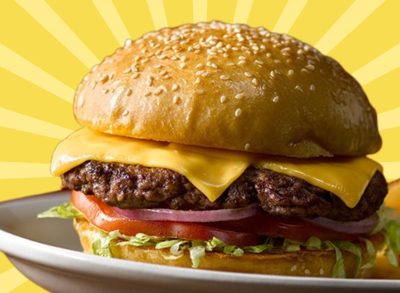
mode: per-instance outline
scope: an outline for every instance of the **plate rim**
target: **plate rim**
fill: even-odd
[[[50,267],[91,275],[102,275],[110,269],[117,270],[112,278],[123,279],[132,278],[132,275],[136,275],[139,279],[143,276],[173,278],[188,281],[207,281],[249,284],[263,284],[293,286],[305,286],[317,288],[362,288],[367,287],[373,289],[400,289],[400,280],[372,279],[339,279],[319,277],[301,277],[253,274],[205,270],[199,269],[185,268],[129,261],[118,259],[108,258],[92,255],[31,240],[11,233],[0,228],[0,242],[0,250],[9,255],[32,262]],[[12,205],[19,204],[25,201],[52,198],[59,196],[67,191],[60,190],[0,202],[0,210],[9,208],[12,209]],[[44,258],[43,254],[50,256]],[[89,266],[91,270],[84,269]],[[14,245],[6,245],[12,243]]]

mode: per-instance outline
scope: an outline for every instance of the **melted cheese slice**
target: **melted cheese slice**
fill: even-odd
[[[94,160],[104,162],[116,162],[128,164],[137,164],[149,167],[158,167],[173,170],[183,175],[197,188],[206,195],[209,200],[213,202],[251,165],[261,168],[270,169],[277,172],[303,179],[311,184],[331,192],[341,198],[348,207],[353,208],[359,201],[368,183],[375,172],[382,169],[379,164],[365,157],[346,159],[305,160],[284,158],[272,156],[260,156],[248,153],[205,148],[168,143],[155,142],[115,136],[96,132],[84,128],[72,134],[58,145],[53,155],[51,170],[53,175],[58,176],[89,160]]]

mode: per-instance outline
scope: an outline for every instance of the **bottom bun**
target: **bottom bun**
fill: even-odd
[[[294,276],[302,276],[331,277],[333,267],[335,263],[335,251],[308,251],[304,250],[297,252],[267,254],[258,254],[246,253],[241,256],[233,256],[218,252],[207,252],[199,267],[200,269],[224,271],[266,274]],[[113,257],[128,260],[148,263],[182,267],[193,267],[187,250],[183,256],[177,259],[167,259],[164,257],[169,255],[169,249],[157,249],[147,246],[142,247],[126,246],[113,246],[112,251]],[[91,244],[96,236],[95,235],[99,229],[85,220],[74,220],[74,226],[79,235],[84,252],[88,253],[92,253]],[[354,255],[343,251],[346,273],[346,277],[354,277],[356,270],[356,259]],[[381,237],[374,237],[373,241],[376,248],[383,246]],[[369,277],[372,270],[363,270],[361,277]],[[367,253],[364,246],[362,250],[363,256],[363,260],[367,260]]]

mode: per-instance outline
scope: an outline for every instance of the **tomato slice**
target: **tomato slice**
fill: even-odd
[[[134,235],[137,233],[144,233],[150,235],[165,237],[172,237],[191,240],[208,240],[215,236],[228,244],[240,246],[256,245],[262,243],[266,236],[273,237],[281,237],[293,240],[302,241],[306,241],[310,236],[315,236],[323,240],[356,240],[361,235],[354,235],[337,232],[324,228],[316,226],[310,223],[297,218],[283,218],[271,216],[266,213],[261,212],[255,216],[243,220],[209,223],[172,222],[166,221],[144,221],[127,218],[117,212],[99,199],[94,196],[89,196],[77,191],[72,192],[71,200],[74,206],[83,213],[90,222],[102,230],[109,232],[114,230],[118,230],[125,235]]]
[[[106,204],[94,196],[89,196],[77,191],[72,191],[71,202],[77,209],[83,213],[89,222],[104,231],[108,232],[118,230],[123,234],[128,235],[134,235],[138,233],[142,233],[150,235],[165,237],[172,237],[191,240],[210,240],[215,236],[228,244],[240,246],[256,245],[262,243],[265,237],[253,233],[239,232],[233,231],[196,223],[157,221],[143,221],[130,219],[121,215],[116,212]]]

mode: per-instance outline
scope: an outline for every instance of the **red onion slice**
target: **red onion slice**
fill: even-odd
[[[203,222],[216,222],[238,220],[254,216],[259,210],[258,204],[253,204],[243,208],[231,209],[207,210],[205,211],[189,210],[155,209],[122,209],[114,207],[113,209],[121,215],[128,218],[137,220],[148,221],[164,221],[187,222],[194,222],[198,223]]]
[[[343,233],[352,234],[366,234],[372,231],[375,226],[376,226],[379,219],[378,214],[371,215],[372,216],[360,221],[356,221],[348,222],[337,221],[330,219],[322,217],[311,219],[304,219],[307,221],[317,226],[323,227],[331,230]]]

